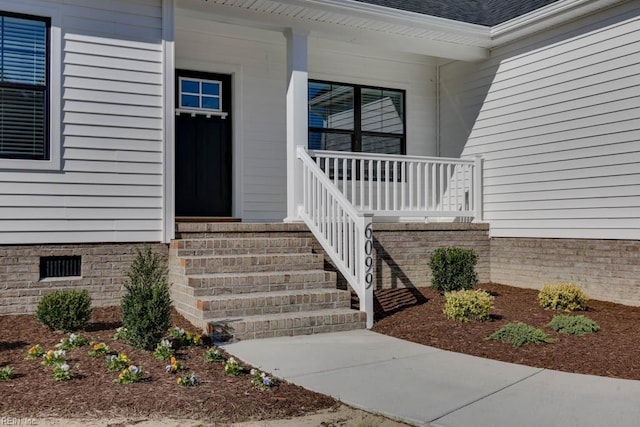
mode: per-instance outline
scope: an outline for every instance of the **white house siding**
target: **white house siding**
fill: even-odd
[[[481,155],[484,159],[484,216],[491,224],[491,236],[498,237],[587,238],[594,239],[640,239],[640,81],[640,20],[636,2],[630,2],[573,23],[494,50],[490,60],[477,64],[450,63],[440,68],[441,88],[441,144],[444,152],[460,153],[464,156]]]
[[[52,81],[52,85],[61,84],[62,106],[52,105],[52,109],[62,109],[61,148],[62,162],[59,170],[43,172],[31,170],[0,170],[0,244],[158,241],[162,240],[163,83],[162,66],[162,9],[160,0],[111,0],[107,2],[74,0],[54,1],[21,1],[34,10],[55,10],[59,17],[62,33],[62,82]],[[12,10],[10,2],[0,1],[0,10]]]
[[[234,214],[246,221],[281,221],[286,215],[286,42],[283,33],[215,22],[213,15],[194,16],[193,12],[179,10],[176,20],[176,67],[195,70],[233,74],[235,92],[233,102],[237,104],[235,111],[234,155],[242,157],[235,163],[234,180],[241,183],[238,194],[234,194]],[[308,54],[309,78],[356,84],[366,84],[407,90],[407,151],[413,154],[434,155],[436,147],[435,128],[435,64],[431,58],[415,55],[397,54],[345,45],[310,37]]]

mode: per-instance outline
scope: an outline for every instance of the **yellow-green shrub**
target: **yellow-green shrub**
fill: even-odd
[[[493,309],[493,297],[484,290],[478,289],[476,290],[466,290],[454,291],[445,293],[445,299],[444,314],[451,319],[463,322],[488,320],[490,311]]]
[[[570,283],[557,283],[553,284],[545,284],[538,294],[538,299],[541,307],[548,309],[573,311],[586,310],[587,306],[588,297],[577,284]]]

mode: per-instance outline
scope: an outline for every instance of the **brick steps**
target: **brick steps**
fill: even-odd
[[[177,223],[177,240],[173,241],[169,253],[169,276],[172,283],[172,295],[176,308],[190,321],[212,334],[215,339],[247,339],[348,330],[365,327],[365,314],[351,309],[351,292],[336,289],[336,273],[324,270],[324,256],[312,252],[313,240],[311,233],[300,224]]]
[[[177,240],[172,243],[171,248],[177,250],[178,257],[217,255],[238,255],[261,254],[304,253],[310,253],[311,249],[312,239],[308,238],[285,237],[259,238],[223,238]]]
[[[336,273],[319,270],[300,270],[298,271],[288,271],[241,273],[191,275],[187,278],[189,287],[193,288],[193,296],[208,296],[232,294],[241,294],[255,292],[264,292],[327,288],[336,288]]]
[[[232,294],[223,296],[203,297],[198,298],[197,305],[203,312],[205,318],[239,317],[309,311],[316,311],[328,309],[350,308],[351,292],[334,289],[304,289],[306,290],[250,293],[240,295]]]
[[[309,253],[299,254],[283,253],[285,254],[253,255],[255,254],[242,255],[200,256],[192,256],[180,257],[180,267],[183,267],[185,275],[202,274],[229,273],[263,272],[270,271],[294,271],[306,269],[322,269],[324,264],[324,259],[322,255]]]
[[[365,328],[365,313],[349,309],[333,309],[329,310],[314,311],[295,313],[286,313],[258,316],[231,318],[221,318],[207,319],[208,327],[208,332],[215,340],[223,340],[231,336],[235,339],[241,340],[313,334],[320,333],[335,332]]]

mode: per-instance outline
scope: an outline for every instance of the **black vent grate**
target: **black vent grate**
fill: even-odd
[[[49,257],[40,257],[40,279],[52,278],[81,276],[81,256],[49,256]]]

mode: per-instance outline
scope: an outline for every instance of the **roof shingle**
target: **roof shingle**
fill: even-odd
[[[559,0],[355,0],[360,2],[428,15],[469,23],[487,26],[493,26],[507,21],[552,3]]]

